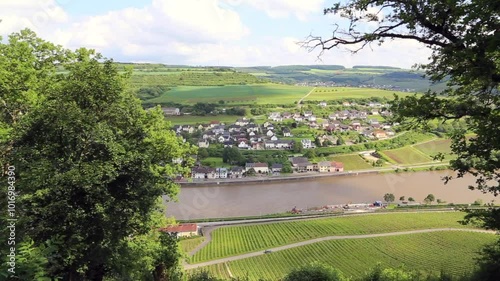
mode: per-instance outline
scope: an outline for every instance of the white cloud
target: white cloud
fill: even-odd
[[[297,18],[302,21],[306,21],[311,14],[316,15],[322,14],[324,6],[324,0],[222,0],[233,6],[244,4],[249,5],[257,9],[265,11],[268,16],[272,18],[286,18],[292,16]]]

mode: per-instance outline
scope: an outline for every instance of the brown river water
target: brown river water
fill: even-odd
[[[468,185],[474,184],[474,178],[469,176],[459,179],[454,179],[445,185],[441,178],[447,175],[452,175],[452,171],[433,171],[431,172],[395,173],[319,178],[305,180],[267,183],[231,185],[218,185],[187,187],[182,187],[177,202],[167,202],[167,216],[173,216],[177,219],[183,220],[192,219],[263,215],[289,211],[295,206],[301,209],[328,205],[354,203],[371,203],[377,200],[382,200],[384,193],[393,193],[397,200],[400,196],[413,197],[417,202],[421,202],[430,193],[434,194],[436,199],[441,199],[450,203],[471,203],[478,199],[482,199],[485,204],[496,198],[492,195],[469,190]]]

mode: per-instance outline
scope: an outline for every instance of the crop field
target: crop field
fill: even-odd
[[[390,150],[386,150],[380,151],[385,155],[399,164],[410,164],[427,163],[433,161],[430,157],[426,155],[422,152],[410,146]]]
[[[234,122],[239,118],[242,116],[230,115],[205,116],[184,115],[182,116],[167,116],[166,119],[167,121],[171,122],[172,125],[184,125],[189,124],[191,125],[203,123],[210,123],[211,121],[228,122]]]
[[[406,268],[438,273],[442,271],[455,276],[459,276],[472,270],[477,252],[482,246],[495,241],[495,235],[490,234],[454,231],[437,232],[374,238],[335,240],[321,242],[250,258],[229,262],[228,266],[234,276],[244,277],[248,276],[250,280],[257,280],[262,277],[268,280],[278,280],[294,268],[316,261],[329,265],[342,271],[344,275],[356,278],[364,276],[366,272],[380,263],[382,267],[398,267],[404,264]]]
[[[323,88],[317,88],[304,100],[335,100],[349,98],[365,98],[374,97],[387,98],[392,99],[394,94],[402,96],[409,95],[409,93],[400,92],[392,91],[377,89],[366,88],[344,87],[327,87]]]
[[[222,100],[230,105],[241,104],[289,104],[297,101],[308,93],[312,88],[308,87],[273,84],[256,84],[254,85],[238,85],[216,86],[179,86],[175,87],[158,97],[146,101],[149,103],[158,103],[173,102],[189,104],[193,104],[199,102],[216,103]]]
[[[242,226],[222,227],[212,231],[212,241],[190,258],[192,263],[201,262],[261,250],[321,237],[337,235],[355,235],[377,233],[382,233],[407,230],[449,227],[465,227],[456,222],[463,219],[464,214],[459,212],[447,212],[443,213],[399,213],[375,215],[367,215],[296,221]]]
[[[183,239],[179,241],[180,246],[182,250],[186,253],[188,253],[194,249],[205,240],[205,237],[194,237],[196,238]]]
[[[370,164],[365,161],[359,154],[352,154],[348,155],[341,155],[328,157],[328,160],[334,161],[341,162],[344,164],[344,171],[355,170],[360,170],[373,168]]]
[[[432,157],[438,154],[439,153],[443,153],[445,157],[446,158],[443,159],[448,160],[454,157],[451,154],[451,140],[449,139],[439,139],[416,145],[414,147],[420,151]]]

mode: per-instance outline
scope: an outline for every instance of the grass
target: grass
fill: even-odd
[[[334,161],[341,162],[344,164],[344,171],[355,170],[360,170],[373,168],[370,164],[365,161],[359,154],[352,154],[348,155],[340,155],[328,157],[328,160]]]
[[[180,240],[179,242],[180,246],[183,251],[183,252],[188,253],[195,249],[195,248],[205,240],[205,237],[196,237],[192,238],[189,238]]]
[[[229,268],[235,277],[249,276],[249,280],[257,280],[262,277],[268,280],[278,280],[296,267],[316,261],[329,265],[340,270],[346,276],[357,278],[364,276],[366,272],[380,263],[382,267],[398,267],[402,265],[410,269],[438,273],[442,271],[457,277],[473,270],[474,260],[480,247],[495,240],[495,235],[488,234],[452,231],[442,231],[444,232],[425,233],[387,237],[345,240],[338,240],[326,241],[241,260],[233,261],[228,264]]]
[[[179,86],[175,87],[158,97],[147,100],[147,103],[158,103],[175,102],[189,104],[193,104],[199,102],[212,103],[216,103],[221,100],[224,100],[228,106],[239,104],[288,104],[296,102],[310,91],[312,87],[285,85],[268,83],[266,84],[242,85],[212,86]]]
[[[304,100],[334,100],[350,98],[365,98],[374,97],[387,98],[392,99],[394,94],[401,96],[409,95],[408,93],[392,91],[377,89],[366,88],[344,87],[328,87],[326,88],[317,88]]]
[[[445,157],[444,156],[444,160],[448,160],[453,158],[453,155],[451,153],[451,140],[449,139],[441,139],[437,140],[434,140],[424,143],[413,146],[420,151],[432,157],[438,154],[439,153],[443,153]]]
[[[223,227],[212,231],[212,241],[193,256],[190,261],[195,263],[261,250],[321,237],[336,235],[347,235],[379,233],[419,229],[450,227],[464,227],[456,222],[463,219],[464,214],[457,212],[448,212],[444,213],[395,213],[379,215],[366,215],[308,220],[241,226]]]
[[[223,163],[223,161],[222,157],[208,157],[202,160],[201,161],[202,165],[209,166],[213,168],[226,167],[231,167],[231,165],[226,163]]]
[[[209,123],[212,121],[217,121],[225,123],[234,123],[237,119],[242,118],[242,116],[230,115],[205,116],[183,115],[181,116],[168,116],[167,115],[166,120],[171,122],[172,125],[185,125],[189,124],[191,125],[203,123]]]
[[[415,148],[410,146],[406,146],[401,148],[389,150],[384,150],[380,152],[384,155],[391,159],[395,162],[399,164],[409,164],[428,163],[433,161],[431,158]]]

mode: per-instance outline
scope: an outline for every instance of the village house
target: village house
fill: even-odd
[[[387,135],[385,131],[377,129],[373,131],[373,136],[378,139],[382,139],[387,138]]]
[[[215,171],[215,178],[226,179],[228,176],[228,172],[227,168],[216,168]]]
[[[175,234],[177,238],[182,237],[186,237],[195,236],[199,234],[199,229],[196,223],[190,223],[188,224],[171,225],[160,229],[160,231],[165,232],[171,234]]]
[[[274,173],[280,173],[283,167],[283,164],[275,163],[273,163],[271,167],[271,172]]]
[[[283,135],[285,137],[291,137],[291,133],[290,129],[285,127],[285,128],[282,129]]]
[[[235,144],[236,143],[232,140],[228,140],[223,142],[223,147],[233,147]]]
[[[235,123],[235,125],[240,126],[245,126],[249,124],[249,120],[246,118],[239,118]]]
[[[318,166],[318,172],[323,173],[327,172],[331,172],[331,162],[327,161],[323,161],[319,162],[317,166]]]
[[[293,141],[291,140],[279,140],[275,142],[275,145],[277,149],[291,149],[293,145]]]
[[[307,118],[313,115],[313,112],[311,111],[305,111],[303,115],[303,116]]]
[[[162,108],[162,110],[164,114],[164,115],[168,115],[172,116],[176,115],[180,115],[180,109],[178,108],[172,108],[168,107],[170,108]]]
[[[337,162],[333,161],[332,163],[331,161],[331,166],[333,170],[331,171],[339,172],[343,172],[344,170],[344,166],[342,162]]]
[[[198,147],[201,148],[208,148],[209,146],[209,141],[206,139],[201,139],[203,140],[199,140],[198,143]]]
[[[279,140],[277,139],[279,138],[275,135],[273,135],[270,139],[270,140],[275,141]]]
[[[259,130],[259,129],[258,125],[254,124],[248,124],[246,127],[247,132],[258,132]]]
[[[284,112],[282,115],[283,119],[290,119],[292,118],[292,114],[289,112]]]
[[[319,103],[319,106],[324,107],[328,106],[327,105],[326,101],[323,101]]]
[[[229,173],[229,178],[242,178],[243,174],[244,171],[242,167],[236,166],[237,167],[232,167]]]
[[[268,130],[266,134],[269,138],[270,137],[274,135],[274,132],[272,130]]]
[[[245,170],[247,172],[251,169],[253,168],[254,169],[256,173],[263,174],[264,174],[269,172],[269,168],[267,163],[246,163]]]
[[[203,167],[199,166],[201,167],[193,167],[192,170],[191,177],[195,179],[211,179],[215,178],[215,169],[208,167]]]
[[[249,142],[246,140],[241,140],[240,142],[239,140],[238,147],[238,148],[243,149],[247,149],[251,146],[249,146]]]
[[[302,139],[301,142],[304,149],[313,148],[313,145],[311,140],[309,139]]]
[[[276,147],[276,142],[274,141],[265,141],[264,144],[265,148],[268,149],[275,149]]]

